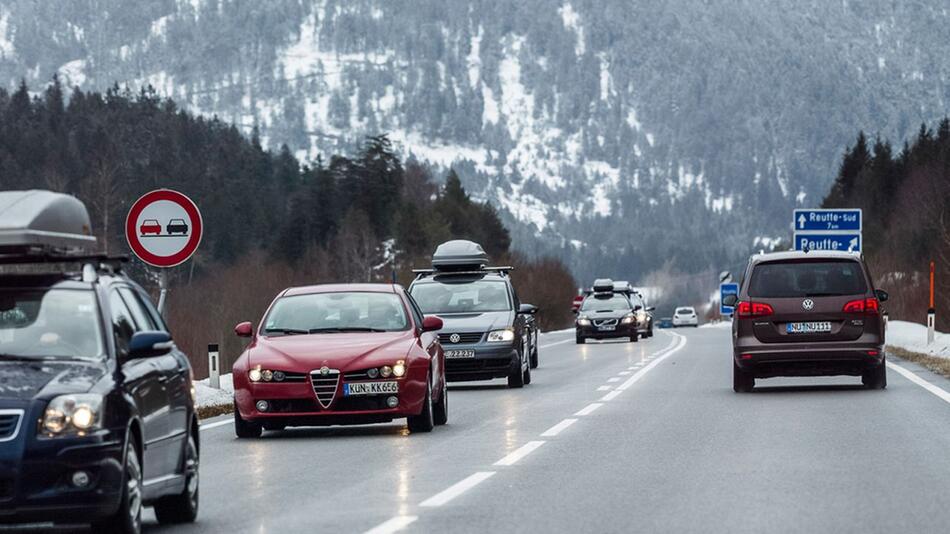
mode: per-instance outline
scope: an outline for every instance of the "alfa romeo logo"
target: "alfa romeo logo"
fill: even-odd
[[[814,306],[814,303],[812,299],[807,299],[803,300],[802,305],[803,309],[808,310],[812,310]]]
[[[330,369],[326,366],[322,366],[320,370],[321,375],[325,376],[329,374]]]
[[[459,343],[461,339],[460,335],[457,333],[452,333],[449,339],[451,343]]]

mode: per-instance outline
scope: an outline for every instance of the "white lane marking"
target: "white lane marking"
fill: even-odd
[[[620,377],[612,377],[607,380],[608,384],[609,383],[617,382],[621,380]]]
[[[402,530],[418,519],[418,516],[396,516],[388,520],[365,532],[365,534],[391,534]]]
[[[419,507],[438,507],[445,504],[494,475],[496,472],[477,472],[420,503]]]
[[[613,388],[611,387],[613,386],[606,385],[602,385],[604,386],[600,386],[596,389],[599,391],[608,391]]]
[[[950,403],[950,392],[945,390],[922,378],[909,370],[890,362],[886,362],[888,367],[902,375],[909,380],[933,394],[946,402]]]
[[[562,344],[574,341],[576,341],[572,339],[568,339],[564,340],[539,346],[540,349],[542,349]]]
[[[230,424],[233,424],[233,420],[229,418],[224,420],[211,423],[203,423],[199,425],[199,431],[207,430],[218,427]]]
[[[531,441],[512,452],[494,464],[497,466],[508,466],[512,465],[532,452],[544,444],[546,441]]]
[[[629,371],[622,371],[617,375],[626,376],[624,375],[629,375],[632,373]]]
[[[637,364],[633,366],[627,368],[631,371],[635,370],[643,364]]]
[[[651,370],[662,362],[666,358],[682,349],[686,344],[686,337],[673,333],[669,334],[675,336],[671,346],[658,354],[662,354],[634,374],[624,382],[617,386],[615,390],[605,395],[600,401],[609,401],[615,398],[622,392],[630,387]]]
[[[558,435],[559,433],[573,424],[578,420],[573,418],[568,418],[553,426],[541,434],[541,437],[553,437]]]
[[[576,416],[585,416],[591,413],[603,405],[599,403],[593,403],[573,414]]]

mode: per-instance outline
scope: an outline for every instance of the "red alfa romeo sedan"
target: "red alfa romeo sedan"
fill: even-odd
[[[236,435],[240,438],[258,438],[264,430],[281,430],[288,426],[316,426],[379,423],[407,417],[410,432],[430,432],[435,425],[445,424],[449,415],[443,351],[435,332],[442,328],[441,318],[423,315],[411,297],[401,286],[384,284],[342,284],[290,288],[279,294],[271,304],[258,328],[247,322],[236,325],[235,333],[252,339],[233,367]]]

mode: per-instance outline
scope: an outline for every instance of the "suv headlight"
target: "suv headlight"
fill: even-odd
[[[55,437],[77,435],[82,436],[101,428],[103,407],[103,396],[98,394],[75,394],[59,396],[53,399],[47,407],[42,418],[40,432],[47,437]]]
[[[579,317],[577,320],[577,325],[582,326],[589,326],[591,323],[590,319],[586,317]]]
[[[502,330],[497,330],[489,332],[487,342],[510,342],[514,340],[515,335],[513,329],[504,329]]]
[[[645,322],[647,319],[647,315],[645,311],[644,310],[640,310],[636,312],[637,317],[639,322]]]
[[[632,313],[629,313],[623,317],[621,322],[623,323],[621,324],[630,324],[634,322],[636,318],[636,315]]]

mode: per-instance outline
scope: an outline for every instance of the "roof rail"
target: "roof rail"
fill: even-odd
[[[442,270],[430,268],[422,269],[412,269],[413,273],[421,276],[428,275],[442,276],[463,275],[471,275],[493,273],[506,274],[515,269],[511,266],[486,266],[479,269],[459,270]]]

